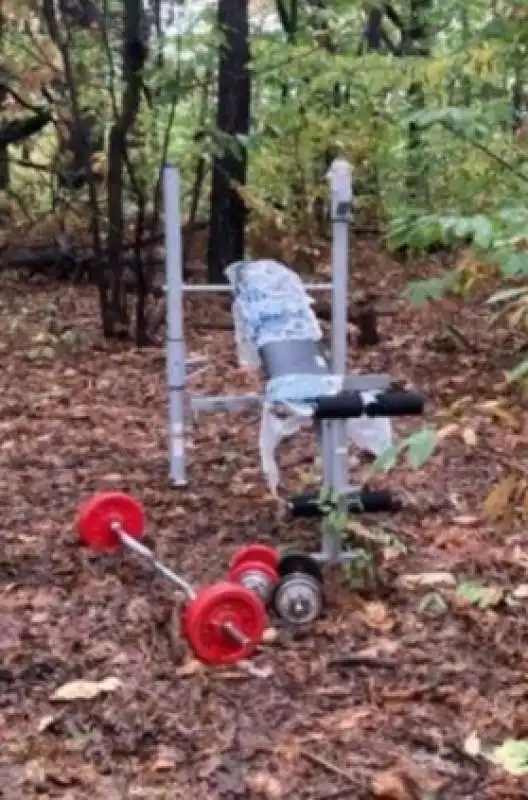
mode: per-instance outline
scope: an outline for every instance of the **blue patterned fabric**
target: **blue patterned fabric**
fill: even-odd
[[[296,339],[308,339],[316,341],[322,339],[322,332],[316,317],[311,307],[313,301],[307,293],[300,278],[289,268],[277,261],[263,259],[259,260],[237,262],[226,268],[225,273],[233,288],[235,297],[234,306],[235,317],[242,329],[239,333],[240,337],[257,350],[268,343]]]
[[[314,374],[291,374],[269,380],[266,386],[265,393],[266,400],[271,403],[282,403],[289,406],[293,412],[302,415],[311,415],[313,408],[313,404],[307,400],[323,396],[334,395],[340,392],[343,384],[342,376]]]
[[[317,341],[322,338],[322,332],[311,306],[313,302],[297,274],[278,261],[262,260],[236,262],[226,269],[226,275],[232,286],[235,294],[234,308],[235,320],[238,329],[237,338],[242,350],[249,356],[245,359],[254,363],[259,349],[270,342],[294,340],[310,340]],[[268,381],[265,393],[267,402],[281,402],[288,405],[294,413],[306,415],[311,412],[311,403],[302,402],[306,399],[339,392],[342,385],[342,377],[318,374],[310,375],[297,375],[293,374]]]
[[[239,361],[254,368],[260,367],[259,351],[265,344],[297,340],[320,341],[323,333],[312,309],[312,301],[299,277],[291,270],[277,261],[263,259],[237,262],[227,267],[225,273],[234,293],[233,312]],[[271,379],[266,385],[259,438],[262,466],[271,491],[276,494],[279,481],[279,470],[275,458],[275,450],[283,439],[295,434],[313,413],[311,399],[321,396],[337,394],[342,389],[343,376],[319,374],[290,374]],[[390,420],[380,419],[370,420],[363,418],[347,420],[347,436],[359,446],[370,450],[377,455],[392,443]],[[272,409],[279,403],[287,407],[289,414],[285,417],[276,415]]]

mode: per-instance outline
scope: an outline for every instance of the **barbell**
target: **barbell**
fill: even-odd
[[[232,664],[252,656],[261,641],[268,622],[264,604],[257,591],[244,584],[244,571],[239,566],[244,559],[239,558],[238,567],[231,565],[231,571],[237,579],[233,579],[197,589],[190,583],[159,560],[153,552],[139,541],[145,535],[146,517],[142,504],[135,498],[122,492],[101,492],[84,501],[79,508],[76,520],[77,533],[81,542],[96,552],[111,552],[123,547],[149,562],[152,567],[181,590],[186,598],[180,617],[181,633],[187,640],[196,657],[203,662],[212,665]],[[256,562],[261,566],[265,561],[265,568],[271,576],[271,554],[262,561],[262,557]],[[254,572],[255,561],[254,554],[245,564],[251,563]],[[248,577],[245,582],[251,584]]]

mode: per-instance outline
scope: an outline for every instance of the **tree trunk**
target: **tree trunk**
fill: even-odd
[[[88,191],[90,215],[90,229],[94,254],[97,267],[97,284],[99,296],[101,320],[104,336],[111,334],[111,322],[108,312],[108,286],[103,262],[100,218],[97,193],[91,162],[89,142],[85,141],[81,133],[81,144],[85,162],[86,174],[88,178]],[[82,117],[81,102],[70,49],[70,36],[64,36],[60,29],[54,0],[42,0],[42,17],[50,37],[60,52],[63,64],[65,80],[71,104],[71,111],[77,131],[82,132]]]
[[[0,191],[5,190],[9,188],[10,175],[9,166],[9,156],[7,143],[0,146]],[[0,47],[2,46],[5,23],[5,20],[3,15],[0,10]],[[7,96],[7,86],[0,84],[0,107]]]
[[[408,164],[407,185],[410,201],[415,204],[422,206],[427,203],[428,196],[427,169],[426,159],[424,154],[421,127],[417,122],[410,122],[408,132]],[[403,54],[426,57],[430,55],[430,33],[427,18],[432,9],[432,0],[410,0],[410,19],[402,47]],[[408,100],[413,111],[421,111],[425,105],[425,96],[422,84],[416,81],[410,85],[408,92]]]
[[[0,191],[9,189],[10,180],[9,157],[8,149],[7,145],[0,145]]]
[[[141,26],[143,10],[141,0],[126,0],[124,8],[123,73],[125,84],[121,112],[118,118],[114,120],[109,139],[107,191],[109,229],[107,251],[108,265],[112,271],[110,308],[114,323],[113,335],[122,338],[128,335],[129,318],[128,314],[122,257],[123,235],[123,184],[127,134],[134,125],[140,105],[142,82],[142,71],[146,55],[146,48],[143,43]]]
[[[233,143],[233,147],[227,148],[213,160],[210,224],[208,247],[208,278],[211,283],[225,282],[224,269],[229,263],[244,258],[247,210],[244,202],[237,189],[237,184],[244,186],[246,182],[247,156],[245,145],[241,141]],[[218,24],[225,36],[225,43],[220,49],[217,109],[217,129],[222,136],[245,136],[249,133],[251,88],[249,68],[249,35],[248,0],[218,0]]]

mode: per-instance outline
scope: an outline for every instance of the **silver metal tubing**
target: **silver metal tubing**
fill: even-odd
[[[112,524],[112,529],[118,536],[121,542],[124,546],[150,563],[154,568],[158,572],[174,584],[185,593],[188,599],[193,600],[196,598],[196,591],[190,583],[167,567],[162,562],[158,560],[153,552],[123,530],[121,523],[117,522]]]

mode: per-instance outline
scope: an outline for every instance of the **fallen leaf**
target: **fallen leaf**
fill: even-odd
[[[268,773],[261,772],[246,776],[246,784],[249,789],[267,800],[280,800],[283,796],[283,789],[278,779]]]
[[[528,571],[528,552],[521,547],[517,545],[513,548],[513,553],[512,555],[515,562],[517,564],[523,568]]]
[[[46,780],[46,771],[40,761],[36,759],[26,762],[24,769],[25,777],[25,781],[31,784],[35,787],[44,785]]]
[[[518,478],[513,472],[503,481],[496,486],[489,494],[484,502],[483,511],[485,516],[490,519],[496,519],[501,516],[509,504],[512,497],[517,488],[518,482]]]
[[[380,774],[375,777],[372,783],[372,791],[375,797],[382,798],[382,800],[414,800],[413,794],[409,791],[401,777],[396,773],[388,771]]]
[[[480,521],[478,517],[474,515],[460,515],[453,518],[453,521],[459,525],[466,527],[472,527],[478,524]]]
[[[185,754],[179,750],[161,746],[156,753],[156,757],[151,766],[151,770],[158,772],[171,770],[183,763],[186,759]]]
[[[474,405],[474,399],[471,395],[466,395],[459,398],[452,403],[446,410],[448,414],[454,414],[469,406]],[[451,382],[454,383],[459,382],[452,377]]]
[[[463,749],[465,753],[474,758],[480,755],[482,751],[481,740],[476,732],[472,732],[465,740],[463,744]]]
[[[43,733],[47,730],[56,722],[60,715],[50,715],[43,716],[40,720],[37,729],[39,733]]]
[[[442,441],[448,437],[458,432],[460,427],[455,423],[451,423],[441,428],[437,433],[437,440]]]
[[[331,715],[324,720],[323,726],[326,730],[330,730],[342,732],[357,729],[359,724],[372,716],[372,709],[366,708],[351,708]]]
[[[517,600],[524,600],[528,599],[528,584],[521,584],[515,588],[511,593],[513,598]]]
[[[251,661],[247,660],[243,660],[238,663],[239,668],[245,672],[253,677],[264,679],[268,679],[273,676],[274,671],[272,666],[268,665],[264,667],[259,667]]]
[[[122,484],[126,479],[124,475],[120,473],[108,473],[103,475],[100,479],[101,483],[115,483]]]
[[[389,615],[388,607],[380,601],[366,602],[361,615],[366,625],[377,630],[388,631],[394,627],[394,621]]]
[[[193,676],[205,670],[205,667],[203,663],[196,659],[190,659],[181,666],[176,669],[175,672],[176,675],[181,678]]]
[[[426,572],[428,573],[410,574],[404,574],[396,582],[404,588],[412,589],[420,586],[431,587],[436,587],[440,586],[449,587],[455,587],[457,583],[456,579],[452,573],[446,572]]]
[[[462,438],[465,444],[470,447],[476,447],[478,443],[478,439],[476,433],[472,428],[467,427],[462,430]]]
[[[101,681],[77,680],[69,682],[58,688],[49,698],[53,701],[69,701],[89,699],[93,699],[102,694],[113,692],[121,688],[123,684],[117,677],[109,677]]]
[[[203,780],[210,778],[222,765],[222,758],[218,755],[214,755],[207,759],[200,767],[198,771],[198,777]]]
[[[400,649],[401,645],[399,641],[384,638],[380,638],[372,645],[357,652],[358,657],[373,658],[380,658],[389,656],[395,654]]]
[[[507,424],[512,428],[516,428],[518,426],[519,422],[513,415],[502,406],[500,405],[500,401],[496,400],[483,403],[478,407],[488,412],[489,416]]]
[[[104,641],[96,641],[88,645],[88,646],[85,652],[85,657],[90,660],[100,662],[110,658],[117,652],[118,648],[114,642],[102,640]]]

